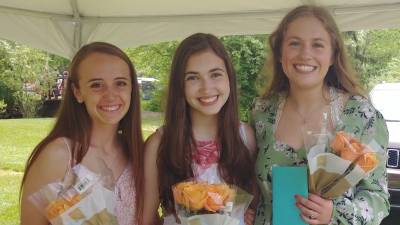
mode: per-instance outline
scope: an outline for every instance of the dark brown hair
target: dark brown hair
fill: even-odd
[[[208,50],[211,50],[224,61],[229,79],[230,93],[227,101],[221,109],[218,115],[218,138],[221,146],[220,157],[218,163],[218,169],[219,173],[225,182],[236,185],[246,190],[250,190],[253,181],[254,173],[252,158],[248,150],[240,137],[239,130],[238,102],[236,88],[236,76],[229,56],[222,42],[216,37],[210,34],[197,33],[188,37],[181,42],[176,51],[173,60],[170,73],[168,92],[168,97],[165,115],[165,123],[159,149],[158,159],[157,159],[159,179],[159,190],[162,207],[169,212],[174,212],[173,200],[171,188],[174,184],[193,177],[192,164],[192,151],[196,146],[192,130],[190,111],[190,107],[186,102],[184,90],[184,74],[188,60],[191,55]]]
[[[322,7],[311,5],[302,5],[290,11],[282,20],[275,31],[269,36],[269,44],[272,54],[265,65],[265,71],[268,71],[267,75],[272,76],[272,80],[264,95],[265,96],[269,96],[288,91],[289,87],[289,82],[283,70],[281,63],[282,44],[289,24],[298,18],[303,17],[314,17],[320,21],[330,36],[333,53],[333,65],[330,66],[324,81],[326,85],[331,86],[351,94],[365,95],[363,90],[349,61],[342,38],[336,23],[330,13]]]
[[[21,191],[22,189],[28,172],[34,162],[46,146],[51,142],[58,138],[63,137],[69,138],[72,142],[72,158],[77,163],[81,162],[89,147],[92,127],[91,120],[84,104],[78,103],[73,93],[73,86],[79,89],[79,76],[78,72],[81,62],[93,53],[102,53],[118,57],[128,65],[132,82],[131,102],[128,111],[119,123],[120,134],[118,135],[123,147],[124,153],[133,168],[133,177],[136,193],[143,193],[143,140],[141,128],[139,89],[136,72],[132,63],[129,58],[122,50],[115,46],[104,42],[95,42],[83,46],[75,55],[71,62],[65,92],[55,124],[50,132],[34,149],[27,161],[24,175],[22,180]],[[136,203],[136,219],[139,219],[143,209],[143,198],[141,194],[137,194]]]

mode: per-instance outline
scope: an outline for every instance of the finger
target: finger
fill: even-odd
[[[301,214],[302,215],[300,215],[303,220],[304,221],[308,224],[312,225],[316,224],[320,224],[319,223],[318,219],[314,218],[312,218],[309,216]]]
[[[326,199],[323,198],[318,195],[310,193],[308,197],[308,199],[321,206],[322,205],[323,205],[326,200]]]
[[[296,197],[297,202],[308,208],[313,210],[319,212],[320,207],[321,206],[317,204],[312,201],[310,201],[310,200],[299,195],[294,196]]]
[[[244,221],[245,219],[245,224],[248,225],[253,225],[254,220],[254,216],[247,216],[246,214]]]
[[[251,216],[255,216],[255,210],[251,209],[249,209],[246,211],[246,215],[247,214]]]
[[[310,217],[310,216],[314,218],[318,217],[321,214],[319,213],[318,212],[305,207],[303,205],[296,203],[296,205],[299,209],[301,213],[302,214],[306,216]]]

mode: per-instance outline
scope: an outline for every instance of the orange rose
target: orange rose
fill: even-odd
[[[369,153],[365,153],[357,162],[358,165],[366,172],[367,172],[373,169],[377,165],[378,161],[376,157],[375,153],[371,152],[367,152]]]
[[[174,186],[173,191],[174,198],[176,202],[191,210],[199,210],[203,208],[205,203],[207,199],[207,194],[205,184],[201,183],[187,182],[181,182]]]
[[[344,132],[337,132],[335,138],[331,143],[331,147],[334,151],[336,153],[340,153],[341,150],[345,148],[346,144],[346,137]]]
[[[347,134],[341,131],[336,133],[335,139],[331,142],[331,146],[334,152],[339,154],[340,157],[346,160],[354,161],[357,160],[356,162],[366,173],[372,169],[377,165],[378,161],[375,154],[368,145],[362,144],[358,139],[354,138]]]
[[[181,182],[174,186],[173,190],[173,194],[175,201],[179,204],[184,204],[185,200],[182,192],[185,188],[190,186],[193,185],[193,182]]]
[[[176,202],[191,210],[198,210],[205,209],[212,212],[215,212],[223,208],[224,208],[226,202],[233,197],[234,192],[228,185],[224,184],[213,184],[190,182],[181,182],[173,187],[173,195]]]
[[[59,199],[52,202],[47,206],[45,210],[46,214],[46,217],[50,219],[53,219],[60,215],[68,209],[74,205],[81,200],[81,196],[80,195],[76,195],[69,199]]]

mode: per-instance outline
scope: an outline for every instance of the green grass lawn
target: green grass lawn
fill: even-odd
[[[26,160],[32,150],[39,141],[46,136],[53,124],[54,119],[47,118],[45,119],[20,119],[0,120],[0,204],[0,225],[19,225],[19,211],[18,200],[20,181],[21,180]],[[143,113],[142,124],[143,133],[145,138],[153,132],[161,123],[161,118],[159,114],[151,113]]]

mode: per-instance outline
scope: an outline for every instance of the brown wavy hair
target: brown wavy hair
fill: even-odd
[[[196,145],[193,135],[190,112],[190,107],[186,101],[184,90],[184,74],[188,60],[191,55],[208,50],[211,50],[224,61],[229,79],[230,93],[227,101],[221,109],[218,115],[218,136],[221,146],[220,157],[218,163],[218,169],[219,173],[225,182],[236,185],[246,190],[250,190],[253,181],[254,173],[252,158],[248,150],[241,139],[239,132],[239,126],[238,103],[236,87],[236,76],[229,56],[222,42],[215,35],[201,33],[197,33],[188,37],[181,42],[176,51],[173,60],[170,73],[167,104],[165,115],[165,123],[159,148],[159,152],[157,161],[159,178],[159,189],[161,204],[164,209],[169,213],[174,213],[174,205],[171,188],[174,184],[193,177],[192,164],[192,152]]]
[[[365,92],[359,83],[358,76],[355,72],[350,64],[343,40],[337,25],[332,16],[325,8],[313,5],[302,5],[290,11],[282,20],[274,32],[269,37],[269,45],[272,54],[266,62],[264,71],[267,71],[267,80],[272,77],[272,80],[264,93],[264,97],[274,95],[283,92],[287,92],[289,88],[289,82],[284,72],[280,61],[282,52],[282,44],[289,24],[298,18],[303,17],[314,17],[320,21],[330,36],[333,53],[333,63],[329,68],[324,81],[327,86],[331,86],[354,95],[361,95],[365,96]]]
[[[128,65],[132,82],[131,102],[128,111],[119,123],[119,128],[122,132],[118,135],[123,147],[124,153],[133,168],[133,177],[136,193],[143,193],[143,139],[141,127],[139,88],[136,72],[132,63],[129,58],[122,50],[115,46],[108,43],[100,42],[94,42],[84,46],[76,53],[71,62],[64,96],[54,126],[50,132],[34,149],[27,161],[20,189],[20,199],[23,187],[28,172],[32,165],[43,150],[48,144],[58,138],[63,137],[69,138],[72,142],[72,158],[76,163],[80,163],[87,152],[89,147],[92,127],[91,120],[84,104],[78,103],[73,93],[73,86],[79,89],[79,76],[78,72],[81,62],[93,53],[102,53],[118,57]],[[136,222],[140,220],[143,208],[143,198],[141,194],[137,194],[136,203]]]

